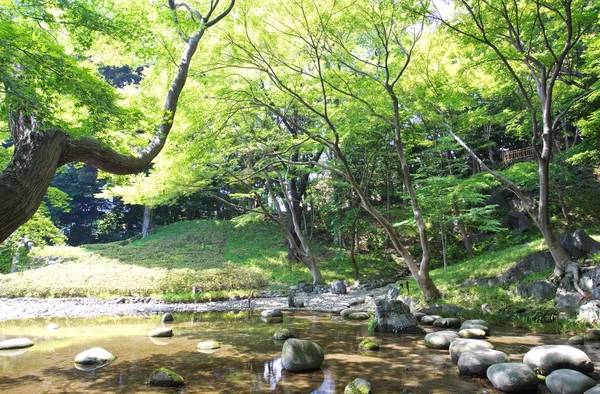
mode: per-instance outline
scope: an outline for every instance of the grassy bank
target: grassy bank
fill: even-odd
[[[0,276],[0,297],[80,297],[91,296],[108,297],[124,295],[157,296],[174,301],[192,301],[191,286],[201,285],[205,292],[197,296],[199,300],[225,298],[232,293],[243,295],[254,289],[283,287],[303,281],[311,281],[310,273],[303,265],[287,261],[283,238],[276,228],[269,223],[257,222],[213,221],[185,221],[162,227],[149,237],[129,243],[121,242],[73,247],[49,247],[34,252],[32,256],[51,260],[62,259],[62,263],[33,270]],[[352,278],[353,271],[346,255],[326,246],[315,244],[316,259],[327,281]],[[359,264],[362,274],[366,277],[391,275],[396,268],[393,263],[387,263],[365,256],[359,256]]]

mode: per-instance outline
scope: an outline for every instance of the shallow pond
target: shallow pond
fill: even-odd
[[[366,322],[347,322],[338,316],[301,314],[286,314],[283,324],[269,324],[260,320],[259,314],[241,313],[175,315],[176,321],[168,326],[173,327],[174,338],[148,338],[146,333],[162,325],[159,316],[132,318],[107,317],[92,319],[39,319],[17,320],[0,323],[0,340],[21,336],[31,338],[36,345],[21,352],[0,352],[0,393],[144,393],[342,393],[346,384],[358,377],[370,380],[374,393],[466,393],[495,392],[487,380],[459,376],[446,351],[429,349],[424,346],[423,335],[406,335],[376,334],[382,350],[373,352],[359,351],[357,347],[362,338],[369,336]],[[304,374],[293,374],[281,369],[280,357],[282,343],[272,339],[272,334],[281,327],[289,328],[295,337],[318,342],[325,349],[325,360],[320,371]],[[511,361],[520,361],[528,348],[543,344],[565,343],[566,337],[529,335],[526,331],[496,329],[489,340],[511,357]],[[113,363],[93,371],[80,371],[74,367],[73,360],[77,354],[92,347],[102,347],[119,357]],[[152,370],[160,367],[172,369],[184,377],[186,384],[182,389],[158,389],[144,385]],[[197,343],[204,340],[216,340],[223,346],[210,354],[196,351]],[[598,368],[600,359],[594,348],[585,348]],[[55,331],[45,331],[48,323],[56,323],[61,327]]]

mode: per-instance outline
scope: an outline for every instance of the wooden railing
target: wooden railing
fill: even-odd
[[[527,161],[534,160],[535,156],[534,147],[525,147],[527,148],[516,149],[502,152],[502,158],[504,163],[509,163],[523,161]]]

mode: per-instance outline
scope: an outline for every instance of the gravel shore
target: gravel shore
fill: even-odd
[[[73,318],[92,317],[107,315],[127,316],[161,314],[167,312],[184,313],[219,312],[248,310],[249,306],[248,300],[211,302],[203,303],[166,303],[160,300],[152,299],[127,299],[122,297],[106,300],[95,298],[74,298],[52,299],[20,298],[0,298],[0,321],[31,318],[67,317]],[[356,291],[349,294],[339,295],[328,293],[316,295],[308,294],[296,296],[296,301],[304,301],[305,307],[301,308],[288,308],[288,297],[258,298],[251,301],[250,308],[259,310],[277,308],[284,310],[302,310],[316,312],[325,312],[338,313],[342,310],[351,307],[359,309],[366,309],[370,298],[385,294],[387,287],[365,291]]]

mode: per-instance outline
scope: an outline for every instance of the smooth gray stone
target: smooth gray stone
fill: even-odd
[[[579,394],[583,393],[587,390],[592,388],[597,384],[594,380],[581,372],[569,369],[558,369],[549,374],[546,378],[546,387],[554,394]]]
[[[160,327],[155,329],[148,334],[149,337],[159,337],[157,338],[172,337],[173,333],[172,328],[168,328]]]
[[[488,349],[478,349],[478,350],[463,352],[458,359],[458,369],[460,374],[474,376],[486,377],[487,370],[491,365],[503,363],[508,363],[510,360],[507,354],[498,350]]]
[[[499,364],[495,364],[489,367],[486,374],[488,378],[495,388],[501,391],[510,393],[519,392],[537,392],[538,384],[538,379],[536,374],[530,366],[522,363],[501,363]]]
[[[460,338],[457,332],[453,331],[440,331],[427,334],[424,339],[427,347],[437,349],[443,349],[445,350],[449,348],[451,343],[456,340]]]
[[[580,350],[572,346],[564,345],[546,345],[535,347],[525,354],[523,362],[529,365],[542,375],[548,375],[552,372],[559,369],[572,369],[583,373],[588,374],[594,371],[594,366],[587,354]]]
[[[471,351],[479,349],[494,349],[494,345],[488,342],[483,340],[469,339],[457,339],[451,343],[449,349],[450,355],[452,362],[457,363],[460,356],[463,352]]]
[[[324,360],[324,352],[320,345],[310,341],[291,338],[284,343],[282,350],[282,365],[284,369],[293,372],[304,372],[314,370],[319,368]]]

